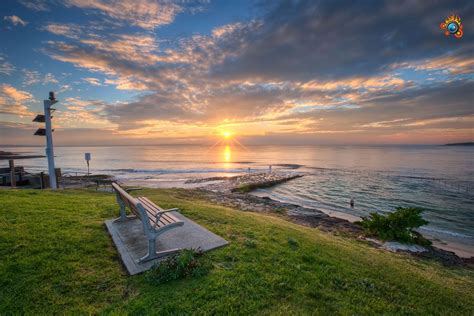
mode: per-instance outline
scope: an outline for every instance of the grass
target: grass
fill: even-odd
[[[177,190],[147,190],[132,193],[144,195],[164,207],[179,207],[185,215],[230,241],[230,245],[208,254],[214,265],[210,274],[158,284],[145,275],[130,277],[125,275],[116,252],[102,222],[119,214],[113,194],[81,190],[50,191],[28,190],[0,190],[0,314],[80,314],[143,314],[152,313],[165,315],[196,314],[383,314],[474,315],[474,271],[464,268],[446,268],[434,262],[418,260],[407,256],[381,251],[357,241],[331,235],[318,230],[299,226],[276,217],[215,206]]]

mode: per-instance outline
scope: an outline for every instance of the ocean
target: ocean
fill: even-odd
[[[301,173],[305,176],[272,188],[256,190],[253,194],[317,209],[333,215],[366,216],[372,212],[388,213],[399,206],[422,207],[425,211],[422,216],[430,223],[421,229],[421,233],[446,241],[451,241],[472,246],[474,242],[474,147],[427,146],[224,146],[163,145],[159,146],[75,147],[55,147],[56,165],[66,174],[83,174],[88,170],[83,154],[91,152],[90,171],[95,174],[111,174],[126,183],[151,187],[191,187],[185,181],[196,177],[230,176],[248,172],[268,172],[270,164],[273,170]],[[23,165],[30,172],[47,171],[46,158],[26,160],[18,160],[16,165]],[[0,150],[44,155],[44,147],[5,147]],[[350,208],[349,202],[352,197],[355,202],[354,208]]]

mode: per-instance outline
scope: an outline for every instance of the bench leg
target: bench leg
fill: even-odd
[[[120,217],[115,220],[115,221],[119,222],[121,221],[125,221],[127,220],[126,211],[126,207],[124,203],[123,203],[119,197],[117,197],[117,201],[120,207]]]
[[[148,239],[148,254],[138,260],[138,263],[143,263],[152,260],[170,255],[178,252],[182,250],[183,249],[177,248],[171,249],[158,252],[156,252],[156,238],[152,239]]]

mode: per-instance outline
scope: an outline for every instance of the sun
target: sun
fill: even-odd
[[[230,139],[232,137],[233,133],[229,131],[224,131],[220,134],[225,138],[223,139]]]

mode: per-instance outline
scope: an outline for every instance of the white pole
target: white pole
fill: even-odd
[[[49,178],[50,184],[50,189],[57,189],[55,169],[54,154],[52,134],[51,117],[51,105],[57,102],[49,100],[44,100],[44,105],[45,125],[47,145],[46,149],[46,153],[48,161]]]

